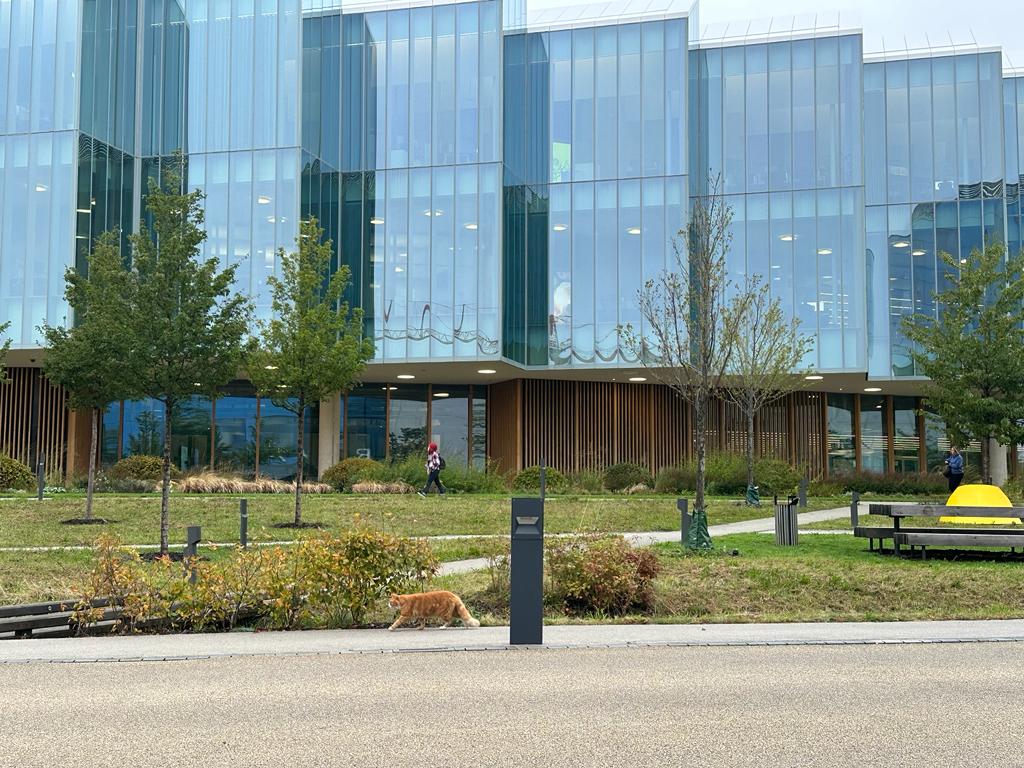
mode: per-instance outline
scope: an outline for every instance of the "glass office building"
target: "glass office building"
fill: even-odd
[[[333,268],[352,272],[346,299],[363,310],[376,353],[361,386],[309,409],[306,465],[313,471],[348,455],[400,461],[436,439],[450,462],[518,468],[541,460],[571,471],[629,459],[656,469],[690,454],[691,413],[647,377],[619,338],[622,325],[644,329],[636,294],[645,281],[676,267],[678,236],[691,205],[718,180],[734,214],[727,270],[736,283],[758,275],[814,342],[804,364],[822,375],[813,388],[767,410],[758,421],[759,450],[807,464],[814,474],[852,470],[917,471],[939,460],[943,431],[921,415],[921,383],[900,328],[906,314],[940,312],[934,297],[950,270],[938,254],[960,259],[989,242],[1022,248],[1020,187],[1024,176],[1024,77],[1005,69],[998,48],[872,54],[859,30],[838,27],[724,38],[702,31],[690,0],[660,0],[535,11],[522,2],[344,2],[340,0],[0,0],[0,323],[10,322],[12,386],[0,394],[0,447],[27,458],[43,453],[66,469],[82,466],[83,415],[69,412],[38,374],[40,323],[73,323],[63,297],[65,268],[84,268],[95,237],[117,227],[125,239],[145,218],[145,192],[174,152],[185,154],[188,186],[204,192],[207,236],[202,255],[238,266],[236,290],[251,297],[260,317],[270,314],[268,276],[279,274],[279,249],[294,249],[300,219],[315,215],[334,244]],[[202,466],[287,477],[295,471],[295,420],[236,380],[214,401],[195,399],[174,416],[174,460],[184,469]],[[164,416],[148,402],[125,402],[107,409],[100,452],[103,462],[158,449]],[[714,404],[712,444],[726,451],[741,444],[742,421],[727,403]]]

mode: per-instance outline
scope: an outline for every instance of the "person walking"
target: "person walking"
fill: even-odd
[[[946,467],[944,473],[947,477],[948,481],[948,490],[952,493],[962,482],[964,475],[964,460],[957,447],[954,445],[950,447],[949,457],[945,460]]]
[[[435,485],[439,494],[443,496],[447,492],[440,480],[440,472],[444,469],[445,463],[439,452],[437,444],[433,442],[428,445],[426,466],[427,474],[427,481],[425,486],[419,493],[420,497],[425,497],[430,492],[431,484]]]

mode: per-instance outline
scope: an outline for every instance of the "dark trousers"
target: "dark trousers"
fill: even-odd
[[[446,491],[439,479],[440,470],[431,470],[428,474],[428,478],[426,484],[423,489],[422,493],[426,494],[430,492],[431,484],[435,485],[439,493],[443,495]]]
[[[963,473],[951,473],[948,477],[948,486],[949,492],[954,492],[961,483],[963,479],[964,475]]]

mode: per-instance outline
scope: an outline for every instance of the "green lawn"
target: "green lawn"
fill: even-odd
[[[684,554],[678,544],[656,545],[662,571],[656,581],[656,607],[651,615],[614,618],[571,619],[550,610],[545,620],[550,623],[581,622],[729,623],[760,622],[924,620],[1024,617],[1024,563],[900,559],[868,552],[865,541],[841,536],[804,536],[796,548],[776,547],[770,535],[747,534],[716,538],[714,553],[703,555]],[[461,594],[467,605],[488,623],[507,623],[507,610],[501,610],[488,590],[489,578],[486,572],[442,577],[438,583]]]
[[[391,533],[410,536],[463,535],[508,535],[510,520],[510,504],[508,496],[452,495],[446,498],[409,496],[363,496],[334,494],[304,498],[303,520],[322,523],[327,530],[340,531],[362,522]],[[83,515],[84,497],[67,494],[39,502],[26,497],[0,499],[0,547],[90,545],[100,533],[110,533],[131,544],[158,544],[160,499],[158,495],[99,495],[94,503],[95,515],[112,521],[104,526],[69,526],[60,521]],[[645,531],[678,530],[679,518],[673,498],[651,496],[581,497],[549,497],[545,509],[545,530],[550,533],[593,531]],[[183,544],[187,525],[201,525],[204,541],[236,542],[239,534],[238,497],[221,495],[198,496],[174,494],[171,499],[170,537],[173,544]],[[316,532],[273,528],[274,524],[292,520],[292,499],[284,495],[249,495],[249,536],[255,539],[289,540]],[[716,499],[709,504],[709,522],[713,524],[771,516],[771,505],[752,510],[732,500]],[[842,507],[843,499],[817,499],[809,509]]]

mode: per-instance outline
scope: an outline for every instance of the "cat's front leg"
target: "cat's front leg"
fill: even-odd
[[[403,623],[405,617],[399,615],[394,622],[388,629],[388,631],[393,631]]]

